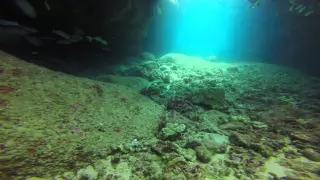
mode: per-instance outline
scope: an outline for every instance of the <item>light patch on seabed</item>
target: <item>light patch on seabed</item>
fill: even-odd
[[[210,62],[205,60],[200,57],[192,56],[188,56],[183,54],[175,53],[170,53],[172,54],[167,54],[159,58],[160,61],[169,57],[170,57],[175,60],[175,64],[182,67],[190,69],[196,68],[199,69],[209,69],[207,68],[213,69],[213,68],[215,69],[232,67],[234,65],[229,63],[215,62]]]
[[[266,161],[264,166],[266,170],[265,171],[263,174],[264,175],[267,177],[271,177],[272,176],[268,173],[274,173],[276,175],[280,178],[282,177],[286,177],[291,170],[292,172],[292,170],[280,165],[279,163],[281,159],[285,159],[284,154],[281,154],[276,157],[271,158],[267,161]]]
[[[223,161],[227,159],[228,159],[226,155],[227,154],[217,154],[213,156],[213,161],[217,161],[221,160],[219,161]],[[224,177],[224,180],[236,180],[239,179],[234,176],[234,172],[231,172],[228,176]],[[204,179],[207,180],[213,180],[211,179]]]

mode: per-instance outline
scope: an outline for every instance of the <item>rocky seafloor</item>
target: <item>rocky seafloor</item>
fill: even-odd
[[[223,63],[206,61],[200,58],[171,53],[156,59],[151,53],[144,53],[123,65],[112,67],[109,72],[96,77],[82,78],[52,71],[26,62],[4,52],[0,53],[0,180],[22,179],[89,180],[111,180],[115,179],[128,180],[142,179],[159,180],[201,179],[214,180],[234,179],[251,180],[286,179],[295,180],[320,179],[320,79],[303,74],[297,70],[270,64],[256,63]]]

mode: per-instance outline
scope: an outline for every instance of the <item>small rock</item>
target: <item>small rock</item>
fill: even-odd
[[[202,143],[204,147],[205,146],[210,152],[214,153],[217,152],[218,146],[215,142],[209,139],[203,139]]]
[[[246,128],[243,123],[239,122],[234,122],[230,123],[227,123],[219,125],[219,129],[224,130],[235,130],[244,129]]]
[[[28,178],[25,180],[46,180],[46,178],[32,177]]]
[[[98,172],[93,168],[94,167],[90,165],[89,167],[88,165],[88,167],[84,169],[80,169],[77,173],[77,179],[82,180],[82,179],[89,180],[96,180],[98,176]]]
[[[162,155],[166,153],[173,152],[175,150],[175,146],[172,143],[163,141],[159,141],[151,145],[151,150],[152,150],[156,153]]]
[[[296,133],[292,133],[289,135],[292,141],[298,140],[302,142],[313,143],[317,143],[317,142],[313,137],[312,139],[312,135],[307,133],[295,132]]]
[[[152,161],[150,166],[152,175],[151,174],[151,179],[161,179],[163,170],[162,169],[160,165],[156,162]]]
[[[254,143],[250,145],[250,149],[251,148],[260,154],[264,157],[268,158],[269,157],[272,155],[272,151],[273,151],[270,147],[262,145],[263,144]]]
[[[304,156],[310,160],[317,162],[320,162],[320,153],[319,153],[314,150],[310,148],[307,148],[302,151],[303,156]]]
[[[249,142],[248,142],[246,137],[245,136],[245,135],[235,132],[234,131],[230,137],[230,142],[231,142],[236,145],[241,146],[247,148],[245,147],[249,147]]]
[[[120,156],[118,155],[113,157],[112,156],[111,163],[114,164],[118,164],[121,160]]]
[[[140,65],[145,68],[149,71],[153,70],[157,68],[158,68],[158,64],[154,61],[147,61],[142,64]]]
[[[131,152],[137,152],[144,151],[145,149],[145,148],[142,142],[141,142],[136,139],[135,138],[132,142],[125,144],[124,148],[130,151]]]
[[[66,172],[61,176],[66,180],[73,180],[75,178],[75,174],[72,172]]]
[[[53,180],[65,180],[62,176],[58,175],[59,176],[55,176]]]
[[[210,62],[216,62],[217,61],[217,57],[215,56],[208,56],[205,60],[209,61]]]
[[[185,163],[186,165],[186,161],[184,157],[177,157],[173,159],[167,163],[167,167],[171,167],[176,166],[180,164],[184,165]]]
[[[268,125],[262,122],[258,121],[252,121],[248,123],[251,124],[253,127],[261,129],[266,128],[268,128]]]
[[[238,71],[240,70],[236,67],[229,67],[228,69],[227,67],[227,72],[232,73],[240,72]]]
[[[181,138],[181,134],[185,131],[186,127],[184,124],[172,123],[167,123],[165,129],[164,127],[161,131],[161,138],[164,140],[175,140],[179,138],[180,136]]]
[[[162,79],[164,83],[169,84],[171,79],[171,76],[169,75],[165,75],[167,76],[163,76]]]
[[[206,163],[210,162],[212,155],[212,153],[204,146],[199,146],[195,149],[198,160],[204,163]]]
[[[149,52],[142,52],[140,55],[142,59],[148,61],[148,60],[151,61],[155,61],[156,59],[155,55]]]
[[[189,138],[188,142],[186,146],[189,145],[189,146],[191,145],[198,146],[202,144],[204,139],[212,141],[218,146],[225,144],[229,144],[228,136],[226,136],[214,133],[199,132],[199,133],[189,136]],[[194,146],[193,150],[195,148]]]
[[[188,147],[188,149],[180,148],[179,150],[179,154],[180,154],[188,161],[195,161],[196,159],[196,153],[193,149],[189,149]]]
[[[187,148],[195,149],[196,147],[201,146],[201,140],[197,139],[188,139],[188,140],[185,146]]]
[[[6,141],[4,145],[6,146],[4,147],[11,148],[18,146],[17,145],[17,143],[12,139],[10,139]]]

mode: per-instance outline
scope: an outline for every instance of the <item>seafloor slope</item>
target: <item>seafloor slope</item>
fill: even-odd
[[[139,62],[116,67],[111,71],[116,73],[112,75],[101,75],[94,80],[76,77],[52,71],[26,62],[0,51],[0,179],[86,179],[90,180],[121,179],[238,179],[279,179],[283,177],[299,179],[320,179],[320,139],[320,80],[303,74],[295,70],[278,66],[259,63],[239,63],[227,64],[205,61],[201,59],[177,54],[170,54],[157,59],[145,52]]]

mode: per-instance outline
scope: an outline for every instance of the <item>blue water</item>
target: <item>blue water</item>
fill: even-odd
[[[249,8],[250,4],[246,1],[226,0],[186,0],[180,2],[179,8],[169,5],[163,8],[164,13],[156,18],[150,29],[145,49],[159,55],[171,52],[198,56],[203,57],[214,55],[220,59],[227,60],[257,59],[260,60],[268,59],[278,51],[277,47],[285,35],[280,19],[274,6],[270,1],[262,3],[260,6],[252,9]]]

